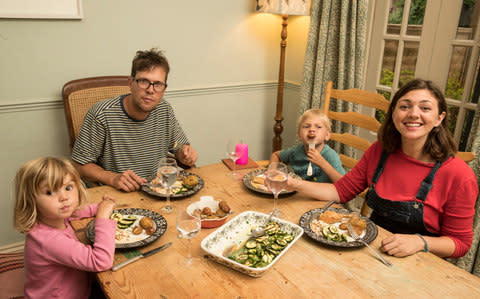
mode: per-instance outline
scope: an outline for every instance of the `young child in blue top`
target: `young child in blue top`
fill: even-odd
[[[304,112],[298,121],[298,130],[297,134],[299,139],[302,143],[286,149],[272,153],[270,162],[276,162],[280,161],[290,165],[296,174],[305,180],[319,182],[335,182],[345,174],[345,171],[338,155],[334,150],[325,143],[330,139],[331,129],[331,123],[327,116],[319,109],[311,109]],[[308,175],[307,172],[310,161],[312,166],[312,175]],[[308,149],[310,143],[315,144],[315,148]]]

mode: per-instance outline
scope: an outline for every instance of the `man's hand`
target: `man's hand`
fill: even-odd
[[[113,179],[113,181],[111,185],[117,189],[129,192],[135,191],[140,189],[143,184],[147,182],[147,180],[146,179],[139,176],[133,171],[132,170],[128,170],[120,174],[116,174]]]
[[[198,156],[197,152],[188,144],[185,144],[183,147],[176,152],[176,157],[181,163],[190,167],[194,165],[197,160]]]

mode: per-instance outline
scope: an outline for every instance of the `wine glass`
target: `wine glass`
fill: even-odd
[[[170,200],[171,186],[176,182],[178,175],[178,170],[176,160],[173,158],[161,158],[158,166],[157,175],[161,183],[166,190],[166,204],[162,207],[162,211],[167,214],[172,213],[173,209]]]
[[[278,162],[272,162],[265,173],[266,178],[265,182],[268,188],[270,189],[274,196],[274,205],[272,213],[275,217],[282,218],[282,213],[277,207],[277,201],[279,193],[284,190],[287,184],[288,171],[287,167],[284,163]]]
[[[181,238],[187,239],[188,243],[187,248],[188,246],[188,254],[186,258],[182,258],[179,262],[180,265],[189,268],[193,266],[193,261],[191,253],[191,239],[195,237],[199,233],[201,229],[201,219],[193,215],[188,214],[186,208],[177,208],[176,222],[176,226],[178,233],[178,238],[183,239]]]
[[[238,174],[236,171],[236,161],[240,158],[242,154],[237,146],[237,144],[239,144],[243,142],[239,139],[229,139],[227,143],[226,152],[228,156],[233,162],[233,167],[231,172],[226,175],[234,179],[238,178]]]

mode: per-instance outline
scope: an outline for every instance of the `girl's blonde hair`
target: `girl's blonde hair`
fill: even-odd
[[[27,162],[17,171],[14,184],[15,192],[15,196],[14,225],[15,229],[23,233],[28,233],[35,224],[38,218],[38,214],[36,202],[36,198],[40,195],[40,184],[46,182],[47,188],[52,191],[57,190],[63,185],[65,176],[69,174],[79,190],[79,206],[86,200],[86,189],[81,179],[79,174],[70,161],[62,158],[48,157],[44,157]]]
[[[298,120],[297,125],[298,130],[300,130],[303,123],[307,118],[313,117],[317,117],[321,119],[324,123],[325,126],[330,133],[331,131],[331,122],[330,120],[324,112],[323,114],[323,110],[317,108],[313,108],[313,109],[306,110]]]

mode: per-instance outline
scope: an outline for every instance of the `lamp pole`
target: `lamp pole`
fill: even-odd
[[[283,118],[282,114],[283,110],[284,81],[285,65],[285,56],[287,41],[286,43],[287,35],[288,15],[285,14],[281,16],[283,20],[282,25],[281,37],[280,50],[280,61],[278,82],[277,93],[276,109],[276,113],[274,118],[275,122],[273,129],[275,135],[273,139],[273,143],[272,152],[280,150],[282,146],[282,142],[281,133],[283,132],[283,128],[282,124]]]

